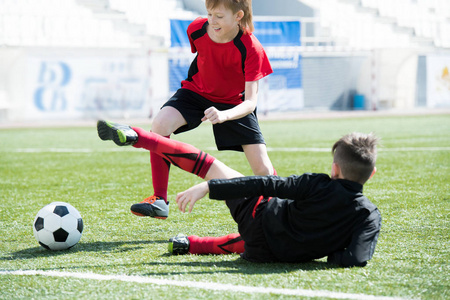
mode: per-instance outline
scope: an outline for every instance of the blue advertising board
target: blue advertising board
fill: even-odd
[[[301,46],[300,27],[300,21],[255,21],[254,24],[255,29],[254,33],[263,46],[263,47],[267,47],[271,46],[275,47],[296,46]]]

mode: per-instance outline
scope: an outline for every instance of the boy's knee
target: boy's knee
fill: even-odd
[[[152,122],[152,126],[151,131],[160,135],[164,136],[168,136],[172,134],[174,132],[170,130],[172,126],[169,126],[165,120],[159,118],[155,118]]]
[[[267,175],[272,175],[274,174],[274,170],[272,166],[270,165],[259,165],[254,168],[253,167],[253,171],[254,175],[266,176]]]

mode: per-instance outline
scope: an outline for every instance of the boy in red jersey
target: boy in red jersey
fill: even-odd
[[[267,153],[265,142],[259,126],[256,114],[258,81],[273,72],[266,54],[260,43],[252,33],[253,29],[251,0],[205,0],[209,18],[198,18],[189,25],[187,32],[190,41],[192,52],[197,54],[190,67],[187,78],[181,82],[181,88],[165,103],[152,122],[152,131],[168,138],[172,133],[176,134],[193,129],[205,121],[212,122],[217,150],[228,150],[243,151],[255,175],[273,175],[275,171]],[[147,216],[164,219],[168,217],[169,210],[167,196],[170,163],[162,157],[152,152],[150,156],[154,194],[143,201],[131,206],[132,213],[139,216]]]
[[[143,148],[162,156],[173,164],[208,181],[200,183],[177,195],[177,203],[180,210],[191,212],[195,203],[209,193],[210,199],[224,200],[238,226],[239,234],[231,234],[220,237],[205,237],[177,235],[169,240],[169,252],[176,254],[215,254],[240,253],[244,259],[255,262],[303,262],[328,256],[328,262],[347,267],[352,266],[365,266],[373,255],[381,226],[381,216],[376,206],[362,194],[364,183],[374,175],[377,152],[377,138],[371,134],[351,133],[338,140],[332,147],[333,161],[331,169],[331,177],[325,174],[307,173],[287,177],[269,176],[254,176],[246,177],[191,145],[165,138],[157,134],[138,128],[103,121],[99,121],[97,127],[100,138],[104,140],[113,140],[118,146],[131,145],[137,148]]]

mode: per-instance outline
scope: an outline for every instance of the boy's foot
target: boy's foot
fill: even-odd
[[[145,199],[141,203],[133,204],[130,209],[132,213],[138,216],[149,216],[154,218],[165,219],[168,217],[169,211],[169,203],[162,198],[154,195]]]
[[[103,140],[113,140],[116,144],[120,146],[133,145],[137,142],[138,138],[137,134],[131,127],[127,125],[123,125],[116,123],[101,120],[97,122],[97,126],[98,136]]]
[[[187,254],[189,250],[190,243],[188,237],[183,234],[178,234],[178,235],[169,239],[168,250],[170,253],[175,255],[180,254]]]

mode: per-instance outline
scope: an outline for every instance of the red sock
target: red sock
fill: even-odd
[[[155,153],[171,163],[172,164],[186,171],[194,174],[202,178],[205,178],[206,174],[211,166],[215,159],[214,157],[198,149],[191,145],[181,142],[169,139],[155,133],[147,131],[141,128],[132,127],[132,129],[136,131],[138,135],[138,140],[134,147],[139,148],[143,148]]]
[[[277,176],[277,172],[275,168],[273,168],[273,175]]]
[[[188,237],[190,244],[189,249],[189,253],[194,254],[219,254],[244,253],[244,241],[238,233],[235,233],[220,237],[199,237],[194,235]]]
[[[154,192],[155,196],[161,197],[167,200],[167,194],[169,175],[170,166],[170,162],[164,159],[164,158],[153,152],[150,152],[150,160],[151,164],[152,180]]]

